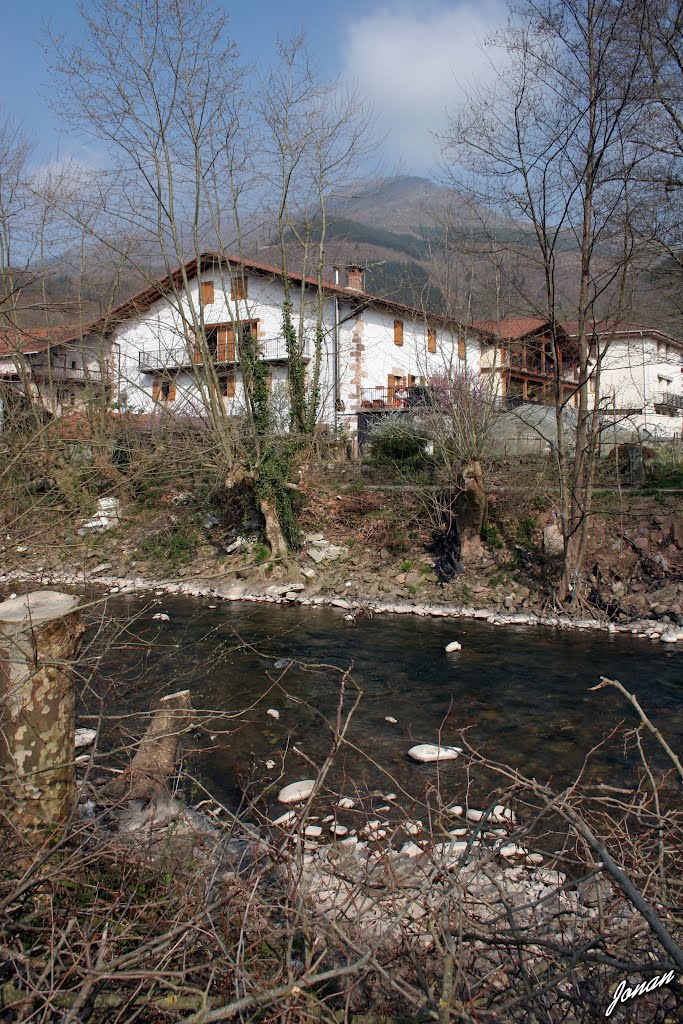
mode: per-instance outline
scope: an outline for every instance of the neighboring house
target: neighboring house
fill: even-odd
[[[683,343],[657,330],[639,325],[595,322],[590,330],[589,389],[591,407],[597,398],[603,430],[614,429],[620,436],[670,437],[681,434],[683,408]],[[554,404],[556,376],[549,322],[535,316],[491,321],[474,322],[473,327],[485,334],[482,346],[482,371],[497,374],[496,392],[508,408],[521,407],[528,403]],[[578,323],[567,322],[557,326],[560,383],[569,410],[577,406],[578,358]]]
[[[144,412],[163,407],[184,412],[201,412],[208,378],[203,352],[192,336],[193,316],[201,316],[220,395],[229,412],[237,413],[245,406],[239,342],[248,333],[256,341],[258,353],[270,369],[270,386],[274,389],[286,382],[287,355],[283,332],[283,308],[285,297],[282,274],[276,267],[208,252],[142,291],[89,328],[89,334],[98,335],[117,353],[119,373],[118,396],[130,410]],[[320,420],[331,428],[343,427],[349,435],[356,432],[356,414],[362,410],[390,410],[405,405],[411,388],[425,385],[431,377],[454,365],[479,372],[479,343],[474,337],[466,339],[458,325],[449,319],[364,293],[362,267],[350,265],[346,286],[324,283],[295,274],[289,275],[294,321],[303,340],[303,357],[310,370],[319,311],[322,345],[320,376]]]
[[[110,346],[99,337],[83,338],[73,328],[56,327],[0,331],[0,382],[10,389],[41,405],[46,411],[56,414],[81,409],[94,400],[110,404],[113,373]]]

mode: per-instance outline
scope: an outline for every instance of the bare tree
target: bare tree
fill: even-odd
[[[501,248],[517,247],[538,271],[542,285],[529,304],[548,324],[551,342],[557,428],[556,456],[559,474],[564,561],[557,597],[579,599],[582,564],[592,503],[592,486],[599,428],[599,401],[592,399],[590,383],[599,383],[599,367],[607,349],[592,346],[593,325],[599,317],[618,322],[625,312],[629,267],[635,245],[630,221],[635,167],[641,158],[636,136],[642,114],[639,102],[641,50],[625,48],[624,40],[637,6],[627,0],[614,4],[593,0],[559,0],[545,4],[526,2],[513,5],[507,28],[494,38],[491,59],[497,72],[491,89],[475,89],[451,120],[444,140],[444,155],[455,186],[483,205],[507,216],[506,231],[495,234]],[[576,311],[577,323],[573,378],[564,376],[560,324],[569,308]],[[564,413],[569,406],[576,406],[576,426],[568,426]]]

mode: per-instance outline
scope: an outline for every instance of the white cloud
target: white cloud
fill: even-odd
[[[348,26],[344,49],[344,72],[373,103],[379,130],[387,133],[386,150],[390,160],[403,160],[406,172],[425,173],[434,163],[439,149],[431,133],[445,127],[447,109],[455,106],[463,94],[463,87],[474,80],[487,81],[493,76],[491,65],[482,51],[483,38],[506,19],[504,0],[482,0],[481,3],[457,2],[449,6],[429,6],[416,10],[415,6],[385,6],[356,20]]]

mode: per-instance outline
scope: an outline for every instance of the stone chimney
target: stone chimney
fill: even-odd
[[[347,264],[347,287],[350,289],[362,292],[364,291],[364,267],[359,264]]]

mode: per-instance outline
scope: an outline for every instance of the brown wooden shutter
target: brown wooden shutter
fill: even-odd
[[[157,402],[159,400],[160,386],[158,379],[154,379],[152,383],[152,397],[154,402]]]
[[[233,326],[228,326],[226,329],[226,359],[229,361],[236,361],[236,355],[235,332]]]
[[[242,300],[247,298],[247,276],[243,274],[235,277],[232,282],[232,296],[233,300]]]
[[[403,346],[403,320],[394,320],[394,344],[398,346]]]
[[[195,337],[193,348],[193,356],[195,364],[202,364],[202,356],[200,347],[198,339]]]
[[[458,337],[458,358],[465,361],[466,354],[465,345],[465,341],[463,337]]]
[[[436,329],[433,327],[428,327],[428,352],[432,353],[436,353],[437,349],[436,338]]]
[[[169,383],[169,387],[168,400],[171,401],[175,401],[176,397],[176,381],[173,377]]]
[[[231,398],[235,396],[236,388],[236,376],[235,371],[230,371],[227,378],[227,397]]]
[[[214,303],[214,282],[211,281],[201,282],[201,300],[204,305]]]
[[[219,326],[217,329],[217,362],[224,362],[229,358],[228,353],[228,326]]]

